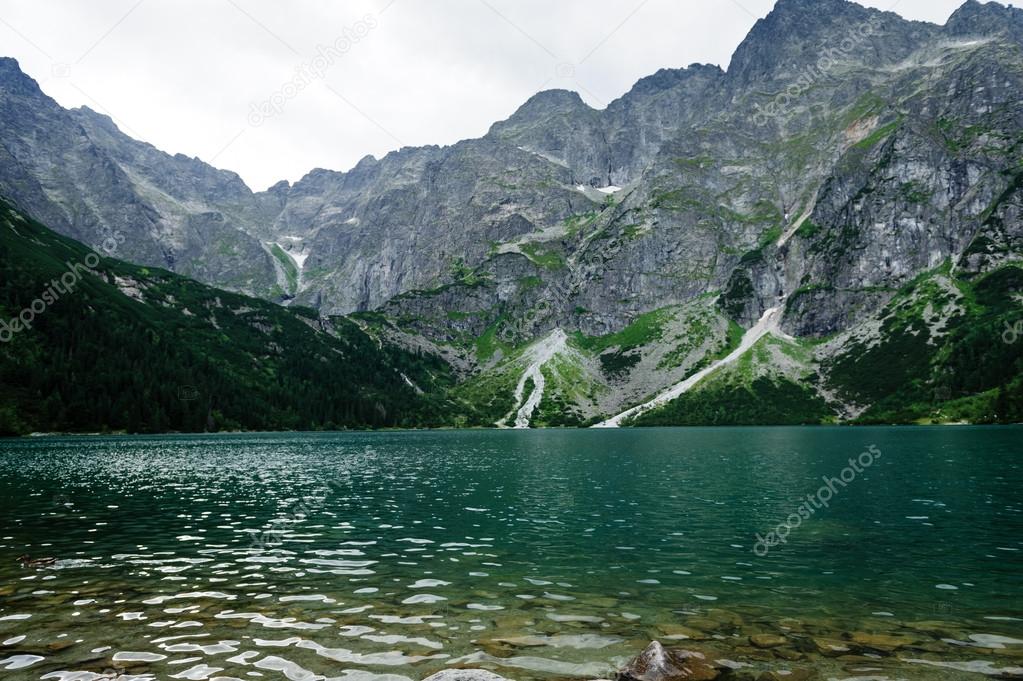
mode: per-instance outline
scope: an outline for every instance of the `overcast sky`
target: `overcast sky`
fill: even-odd
[[[280,179],[297,180],[314,167],[346,170],[367,154],[378,156],[405,145],[445,144],[480,135],[540,89],[576,89],[590,105],[601,108],[657,69],[703,62],[727,67],[731,54],[758,18],[768,14],[774,0],[288,0],[0,0],[0,54],[18,59],[24,71],[39,81],[44,91],[66,107],[85,105],[110,115],[125,132],[169,152],[186,154],[238,172],[253,189],[263,189]],[[896,11],[908,18],[943,23],[962,0],[864,0],[862,4]]]

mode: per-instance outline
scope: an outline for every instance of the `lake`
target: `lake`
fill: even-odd
[[[822,427],[557,431],[479,431],[42,438],[0,441],[0,678],[87,680],[120,673],[131,679],[283,679],[416,680],[450,665],[486,667],[510,679],[605,678],[653,640],[702,652],[746,674],[814,667],[824,679],[974,679],[1023,667],[1023,428],[826,428]],[[23,555],[57,561],[18,562]]]

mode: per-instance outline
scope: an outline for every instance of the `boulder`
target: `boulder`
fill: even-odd
[[[696,652],[679,649],[665,649],[659,642],[654,641],[641,653],[627,664],[617,675],[616,681],[712,681],[718,677],[721,672],[708,662],[703,654]]]

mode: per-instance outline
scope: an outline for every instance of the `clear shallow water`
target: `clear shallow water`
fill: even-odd
[[[825,678],[984,678],[973,671],[1023,666],[1023,428],[737,428],[594,431],[305,434],[5,440],[0,447],[0,678],[86,680],[117,671],[131,678],[240,679],[419,679],[452,663],[487,667],[511,678],[604,677],[655,638],[765,670],[815,666]],[[870,445],[881,455],[762,558],[754,552],[757,533],[765,535]],[[766,651],[749,645],[750,634],[785,635],[785,645]],[[17,557],[57,557],[57,564],[23,567]]]

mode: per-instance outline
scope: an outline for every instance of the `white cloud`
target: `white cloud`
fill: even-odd
[[[281,179],[296,180],[314,167],[347,169],[368,153],[379,156],[401,145],[445,144],[480,135],[540,89],[560,87],[579,91],[587,102],[598,108],[627,91],[636,80],[661,68],[704,62],[727,66],[730,56],[757,18],[769,12],[773,0],[487,0],[348,0],[340,4],[311,0],[111,0],[83,3],[72,0],[0,0],[0,54],[15,57],[49,94],[66,107],[86,105],[111,115],[127,132],[170,152],[196,156],[236,171],[253,187],[260,190]],[[377,24],[338,58],[325,72],[284,103],[282,113],[253,128],[249,123],[250,108],[296,79],[296,69],[316,56],[318,46],[332,44],[368,14]],[[944,22],[959,0],[867,0],[863,4],[897,11],[908,18]]]

